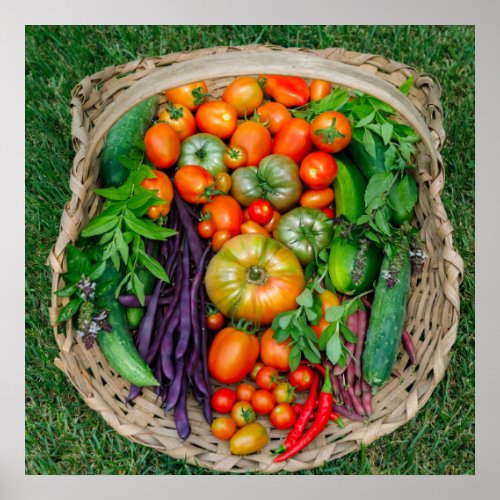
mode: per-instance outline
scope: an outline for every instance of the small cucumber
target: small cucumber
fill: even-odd
[[[407,302],[410,290],[410,283],[411,267],[408,243],[393,247],[392,256],[386,255],[382,263],[380,274],[375,291],[362,359],[363,375],[367,383],[371,385],[374,393],[388,380],[395,364],[406,318]]]
[[[362,142],[357,141],[353,137],[346,149],[347,154],[359,169],[367,181],[374,175],[386,171],[384,154],[385,152],[385,147],[382,138],[376,134],[372,134],[375,145],[375,158],[368,153]]]
[[[335,194],[336,214],[338,216],[344,215],[350,222],[355,222],[365,211],[364,195],[367,184],[361,173],[345,154],[342,153],[335,155],[338,170],[337,175],[334,181],[333,186]]]
[[[105,139],[100,161],[100,174],[103,187],[117,187],[123,184],[126,180],[129,174],[129,170],[120,163],[117,158],[122,155],[127,155],[132,149],[138,140],[142,140],[153,119],[157,104],[157,96],[152,96],[139,104],[126,113],[109,131]]]

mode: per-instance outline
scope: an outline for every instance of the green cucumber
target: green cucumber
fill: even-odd
[[[363,375],[366,382],[372,386],[373,393],[389,379],[397,358],[398,351],[401,340],[406,318],[407,302],[410,290],[410,281],[411,269],[409,249],[407,242],[393,247],[392,255],[386,255],[383,260],[379,277],[374,296],[362,359]]]
[[[153,119],[157,104],[157,96],[152,96],[139,104],[126,113],[109,131],[105,139],[100,161],[100,174],[103,187],[117,187],[122,185],[126,180],[129,174],[129,170],[119,162],[118,157],[129,154],[137,141],[142,140]]]
[[[345,154],[342,153],[335,155],[338,170],[337,175],[334,181],[333,186],[335,194],[336,214],[337,217],[343,215],[351,222],[355,222],[365,211],[364,195],[367,184],[361,173]]]
[[[353,138],[346,149],[347,154],[359,169],[367,181],[375,174],[384,172],[386,171],[384,154],[386,149],[383,142],[382,138],[376,134],[372,134],[375,145],[375,158],[368,153],[363,143],[358,141]]]

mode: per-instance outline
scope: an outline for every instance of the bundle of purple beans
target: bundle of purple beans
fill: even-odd
[[[357,336],[356,345],[343,341],[346,347],[351,354],[348,358],[345,366],[341,368],[337,365],[332,369],[331,378],[335,403],[332,410],[352,420],[361,421],[370,416],[372,412],[372,392],[371,387],[363,378],[361,361],[371,305],[370,300],[363,296],[362,300],[365,310],[360,309],[348,317],[347,325]],[[405,329],[402,338],[403,345],[412,364],[416,364],[415,350],[410,336]],[[393,369],[393,376],[400,376],[398,369]]]
[[[208,423],[212,422],[211,401],[211,388],[207,366],[208,338],[206,323],[206,301],[205,290],[202,282],[210,251],[209,242],[201,239],[196,230],[197,214],[176,194],[168,218],[168,226],[178,232],[161,244],[158,259],[169,277],[170,283],[157,280],[152,295],[146,297],[146,311],[138,330],[135,340],[138,351],[152,369],[160,385],[153,390],[160,397],[166,414],[173,409],[177,433],[181,439],[186,439],[191,431],[187,410],[187,398],[189,389],[203,408],[204,416]],[[136,296],[120,296],[120,303],[129,307],[139,305]],[[140,393],[142,388],[131,385],[128,401],[133,401]],[[148,252],[152,252],[155,242],[148,242]]]

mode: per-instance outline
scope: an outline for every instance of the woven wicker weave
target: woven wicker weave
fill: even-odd
[[[145,390],[132,406],[125,404],[129,384],[111,370],[98,347],[87,351],[76,337],[70,322],[53,329],[61,353],[55,362],[77,389],[87,405],[99,413],[117,432],[131,440],[192,464],[228,472],[258,471],[270,474],[282,470],[294,471],[316,467],[358,449],[360,443],[369,444],[379,437],[391,433],[414,417],[430,397],[436,385],[443,377],[456,336],[459,316],[459,290],[463,269],[462,259],[453,248],[452,227],[440,198],[444,183],[443,163],[439,152],[444,139],[439,86],[430,76],[414,72],[412,68],[376,55],[356,53],[336,48],[317,51],[256,45],[239,47],[218,47],[139,60],[122,65],[109,67],[81,81],[74,89],[71,102],[73,143],[76,154],[70,176],[71,200],[64,208],[58,238],[48,258],[53,272],[52,292],[62,287],[62,274],[65,269],[65,246],[76,240],[81,230],[100,209],[100,202],[93,192],[99,170],[98,157],[106,132],[117,119],[138,102],[167,88],[202,79],[206,81],[213,96],[218,97],[235,75],[266,73],[294,73],[307,78],[315,77],[368,92],[390,103],[419,133],[423,139],[417,148],[417,170],[415,174],[419,187],[419,200],[416,213],[428,256],[421,276],[413,280],[408,309],[407,329],[411,333],[419,361],[417,367],[409,366],[407,354],[401,353],[397,366],[403,377],[391,381],[379,391],[374,400],[374,412],[367,424],[350,422],[343,430],[332,424],[304,451],[285,463],[274,464],[270,452],[284,436],[282,431],[270,430],[270,444],[261,452],[244,457],[230,455],[227,444],[214,438],[193,398],[187,403],[193,433],[184,443],[178,439],[172,415],[165,416],[152,391]],[[53,324],[66,300],[53,296],[49,312]],[[415,74],[415,83],[407,98],[396,88],[411,75]]]

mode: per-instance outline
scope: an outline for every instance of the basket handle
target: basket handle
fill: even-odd
[[[439,172],[437,155],[430,132],[425,122],[417,109],[405,95],[392,85],[378,77],[356,67],[310,54],[290,53],[282,51],[270,51],[266,52],[253,50],[240,52],[229,52],[207,56],[203,58],[177,63],[157,70],[134,83],[120,94],[102,113],[97,120],[91,135],[84,164],[87,168],[107,132],[125,113],[144,100],[169,88],[173,88],[193,81],[251,74],[283,74],[300,76],[306,78],[324,79],[338,85],[354,88],[386,102],[402,115],[420,136],[429,154],[431,162],[431,174],[435,179]]]

